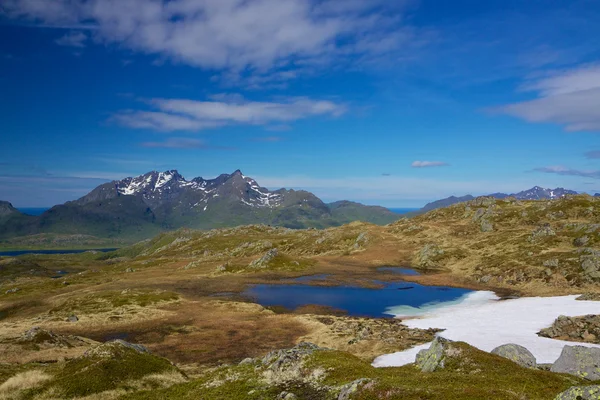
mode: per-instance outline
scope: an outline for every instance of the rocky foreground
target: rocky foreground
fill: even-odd
[[[262,357],[245,359],[235,365],[222,365],[191,376],[164,358],[153,355],[146,347],[119,340],[98,344],[82,338],[66,337],[37,328],[25,333],[19,340],[20,345],[62,349],[87,343],[87,348],[78,355],[57,363],[39,363],[25,364],[12,371],[5,365],[1,370],[0,398],[7,399],[284,399],[330,399],[334,400],[369,399],[516,399],[597,400],[600,396],[599,386],[592,383],[600,380],[600,350],[566,345],[560,357],[553,365],[538,365],[530,352],[522,346],[507,344],[487,354],[464,343],[435,338],[429,349],[420,352],[414,364],[400,368],[373,368],[366,362],[346,353],[303,342],[291,348],[272,351]]]
[[[540,366],[517,347],[507,347],[490,354],[458,342],[442,346],[445,362],[426,373],[415,364],[397,368],[372,368],[373,358],[430,342],[437,331],[409,328],[398,321],[346,317],[342,311],[309,304],[294,310],[261,307],[242,295],[248,285],[266,283],[291,284],[296,277],[319,274],[325,276],[311,285],[354,285],[377,289],[379,282],[410,280],[424,284],[491,290],[506,296],[547,296],[585,294],[581,299],[596,300],[600,297],[600,198],[575,196],[552,201],[481,198],[383,226],[360,223],[322,230],[296,230],[259,225],[201,231],[184,229],[167,233],[111,253],[10,257],[0,258],[0,399],[275,399],[279,398],[320,399],[545,399],[598,398],[596,384],[597,355],[580,352],[574,342],[565,356],[592,363],[584,368],[577,364],[572,373],[555,364]],[[553,338],[597,343],[597,316],[562,318],[540,334]],[[403,276],[377,271],[383,265],[415,267],[422,275]],[[143,349],[126,343],[142,343]]]

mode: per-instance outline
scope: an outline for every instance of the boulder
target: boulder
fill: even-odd
[[[586,386],[572,387],[564,392],[558,395],[554,400],[600,400],[600,385],[594,385],[590,386]]]
[[[349,400],[354,393],[358,392],[361,387],[372,381],[373,380],[365,378],[361,378],[354,381],[343,386],[337,399],[340,400]]]
[[[268,267],[269,262],[279,255],[278,249],[275,248],[268,251],[260,258],[251,262],[249,266],[251,268],[255,268],[257,269],[264,268]]]
[[[280,371],[296,366],[296,364],[300,363],[304,357],[313,354],[316,350],[320,350],[320,347],[311,343],[303,342],[290,349],[276,350],[269,352],[262,360],[262,364],[268,369],[275,371]]]
[[[424,246],[419,252],[416,257],[418,266],[424,268],[434,268],[438,266],[438,261],[445,255],[445,251],[438,246],[434,244],[429,243]]]
[[[277,396],[277,400],[296,400],[299,398],[294,394],[290,392],[284,391],[283,391]]]
[[[537,364],[536,359],[530,351],[524,347],[517,344],[506,344],[495,348],[490,352],[492,353],[508,359],[518,364],[523,367],[530,368],[536,368]]]
[[[589,243],[590,239],[588,236],[581,236],[583,237],[576,238],[573,242],[574,246],[579,247],[583,247],[587,245]]]
[[[138,344],[134,344],[118,339],[117,340],[106,342],[88,350],[83,357],[92,358],[96,357],[101,358],[108,358],[112,359],[117,358],[121,358],[123,354],[126,354],[127,352],[132,350],[140,354],[151,354],[145,346]]]
[[[417,354],[415,364],[423,372],[433,372],[439,369],[443,369],[445,365],[445,362],[449,345],[452,342],[446,339],[437,336],[429,348],[430,349],[422,350]]]
[[[553,365],[551,369],[552,372],[569,374],[592,381],[596,380],[600,380],[600,348],[592,348],[581,346],[565,346],[559,358]]]

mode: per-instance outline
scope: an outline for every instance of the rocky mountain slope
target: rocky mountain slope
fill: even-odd
[[[575,191],[569,190],[563,188],[549,189],[536,186],[533,188],[516,193],[511,194],[501,193],[496,193],[490,194],[484,197],[492,197],[498,199],[503,199],[512,197],[518,200],[552,200],[559,199],[567,195],[574,195],[579,194]],[[435,209],[446,207],[455,204],[472,200],[476,198],[472,195],[459,196],[451,196],[447,198],[438,200],[427,204],[421,209],[412,213],[408,215],[419,215]]]
[[[38,217],[25,217],[8,204],[0,206],[0,238],[5,239],[17,236],[45,233],[62,234],[83,234],[106,238],[124,238],[135,240],[151,237],[162,231],[184,227],[204,229],[259,223],[296,228],[337,226],[357,220],[382,224],[390,223],[398,219],[398,215],[382,207],[372,207],[350,202],[339,202],[327,205],[311,192],[282,189],[271,191],[261,186],[253,179],[242,174],[239,170],[231,174],[223,174],[214,179],[195,178],[187,181],[176,170],[161,172],[154,171],[137,177],[115,181],[101,185],[82,198],[52,208]]]

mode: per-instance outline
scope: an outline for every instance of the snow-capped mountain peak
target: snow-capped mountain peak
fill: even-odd
[[[117,196],[140,196],[148,203],[154,206],[179,198],[185,198],[192,208],[202,205],[206,207],[208,202],[219,198],[231,201],[237,201],[246,206],[264,208],[272,208],[281,205],[283,198],[282,194],[272,192],[262,187],[253,179],[244,175],[239,169],[231,174],[223,174],[214,179],[205,179],[198,177],[188,181],[175,170],[161,172],[153,171],[146,174],[121,180],[114,183]]]

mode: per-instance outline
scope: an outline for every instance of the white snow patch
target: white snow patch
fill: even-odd
[[[494,293],[481,291],[468,294],[459,303],[449,304],[429,305],[419,309],[403,307],[393,307],[388,310],[398,317],[421,315],[420,318],[404,320],[404,324],[412,328],[433,328],[446,329],[438,335],[453,341],[464,341],[475,347],[488,352],[503,344],[514,343],[524,346],[533,353],[539,363],[553,363],[559,357],[564,345],[577,345],[600,348],[600,345],[561,341],[537,336],[537,332],[551,325],[559,315],[578,316],[589,314],[598,314],[600,310],[600,301],[576,301],[577,295],[554,297],[531,297],[500,301]],[[425,344],[405,351],[381,356],[373,361],[373,366],[378,367],[400,366],[413,363],[418,352],[422,349],[428,348],[430,344]]]

